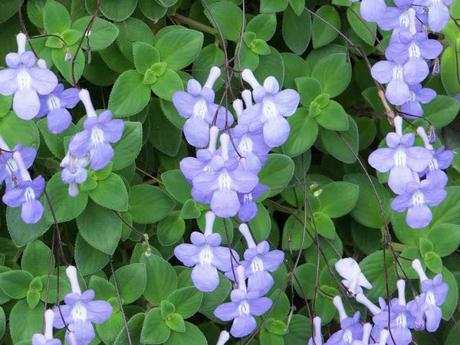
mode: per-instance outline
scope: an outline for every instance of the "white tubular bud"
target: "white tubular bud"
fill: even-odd
[[[79,93],[80,100],[81,100],[86,110],[86,111],[88,118],[93,117],[97,117],[97,114],[92,103],[89,93],[87,89],[81,89]]]
[[[314,329],[313,332],[315,345],[321,345],[323,344],[323,340],[321,332],[321,318],[317,316],[313,318],[313,325]]]
[[[26,167],[21,154],[17,151],[13,153],[13,158],[15,161],[18,167],[21,177],[24,181],[30,181],[31,179],[31,177]]]
[[[213,66],[210,70],[207,80],[204,85],[205,88],[209,88],[212,89],[215,83],[220,76],[221,75],[221,71],[219,67]]]
[[[406,283],[405,280],[402,279],[397,281],[398,296],[399,304],[403,306],[406,305],[405,290]]]
[[[433,146],[430,143],[430,141],[426,132],[424,128],[422,127],[418,127],[417,130],[418,135],[419,135],[423,142],[426,149],[431,150],[433,150]]]
[[[380,338],[379,345],[385,345],[387,342],[389,335],[389,331],[387,329],[383,329],[380,333]]]
[[[244,110],[243,105],[243,101],[240,99],[235,99],[233,103],[233,107],[238,118],[239,118],[243,111]]]
[[[217,342],[216,345],[225,345],[228,341],[230,338],[230,333],[224,330],[220,334]]]
[[[246,108],[248,108],[252,106],[253,105],[252,94],[250,90],[243,90],[241,94],[243,100]]]
[[[66,269],[66,274],[68,278],[71,285],[71,288],[73,293],[81,294],[81,290],[79,284],[77,275],[77,271],[76,267],[72,266],[68,266]]]
[[[9,147],[1,135],[0,137],[0,149],[4,150],[5,151],[11,151]]]
[[[356,295],[356,300],[357,302],[362,304],[367,307],[372,314],[375,315],[381,312],[381,309],[371,302],[364,294],[360,293]]]
[[[428,279],[428,278],[422,266],[420,261],[417,259],[416,259],[412,261],[412,268],[415,270],[418,275],[421,282],[422,282]]]
[[[238,287],[238,289],[245,291],[246,291],[246,283],[245,268],[241,265],[236,268],[236,276]]]
[[[52,340],[53,338],[53,328],[54,314],[53,310],[49,309],[45,311],[45,330],[44,335],[46,340]]]
[[[16,38],[18,49],[18,54],[21,54],[25,52],[26,50],[27,38],[25,34],[21,32],[18,34],[17,34]]]
[[[78,196],[79,194],[79,189],[77,184],[75,183],[70,183],[68,188],[68,192],[69,196],[74,197]]]
[[[337,310],[339,314],[340,321],[342,321],[348,317],[344,307],[343,302],[340,296],[335,296],[333,299],[333,303]]]
[[[209,211],[208,211],[205,216],[206,223],[205,226],[205,233],[204,231],[205,236],[211,235],[213,232],[213,227],[215,219],[215,215],[213,212]]]
[[[210,136],[208,150],[209,151],[213,154],[216,150],[218,134],[219,134],[219,130],[218,127],[214,126],[213,125],[210,129]]]
[[[418,21],[417,17],[416,16],[416,12],[414,8],[410,8],[408,9],[409,23],[409,30],[412,35],[415,35],[417,32],[416,21]]]
[[[261,85],[257,80],[254,75],[252,71],[248,69],[244,69],[241,74],[242,79],[248,83],[252,88],[253,89],[257,89],[255,88],[261,87]]]
[[[241,223],[243,224],[240,224],[239,229],[240,233],[242,234],[246,241],[248,246],[248,248],[255,248],[256,246],[256,244],[251,234],[249,227],[245,223]]]
[[[40,68],[45,69],[47,69],[47,65],[45,60],[43,59],[39,59],[37,62],[37,66]]]
[[[404,135],[403,134],[403,121],[402,117],[398,116],[397,115],[394,119],[395,132],[400,136]]]
[[[228,134],[224,133],[220,135],[221,153],[222,157],[224,160],[228,160],[229,158],[229,143],[230,139]]]
[[[372,329],[372,324],[370,323],[365,323],[363,327],[363,334],[362,341],[362,345],[368,345]]]

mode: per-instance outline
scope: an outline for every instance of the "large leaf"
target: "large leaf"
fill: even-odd
[[[211,3],[206,8],[204,13],[216,29],[221,31],[225,39],[236,41],[239,39],[242,27],[243,19],[243,13],[241,9],[234,2],[225,0]]]
[[[131,188],[129,199],[129,211],[133,218],[133,221],[140,224],[146,224],[155,223],[166,217],[175,206],[174,200],[162,189],[157,187],[146,185],[138,185]]]

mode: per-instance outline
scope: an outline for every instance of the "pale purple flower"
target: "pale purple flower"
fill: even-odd
[[[418,19],[420,15],[417,11],[421,9],[421,7],[416,9],[413,7],[409,7],[403,6],[402,8],[396,7],[388,7],[378,18],[377,23],[382,30],[388,31],[393,30],[393,36],[397,36],[401,34],[408,33],[413,35],[418,32],[422,31],[422,22]]]
[[[219,284],[219,279],[218,270],[225,272],[231,270],[236,261],[239,261],[239,256],[235,251],[229,248],[221,246],[221,235],[212,232],[215,215],[211,212],[207,212],[206,217],[206,225],[204,234],[197,232],[191,233],[191,240],[192,244],[181,244],[176,247],[174,251],[175,256],[186,266],[193,267],[191,278],[194,284],[199,291],[210,292],[215,290]]]
[[[96,336],[93,324],[101,324],[108,320],[112,313],[112,307],[108,302],[101,300],[94,301],[95,294],[94,290],[87,290],[82,293],[78,282],[76,267],[72,266],[67,266],[66,273],[72,288],[72,292],[66,295],[64,300],[66,304],[54,307],[55,314],[54,327],[61,329],[67,326],[66,335],[66,341],[71,345],[88,345]]]
[[[414,119],[422,117],[424,113],[424,111],[421,104],[427,104],[431,102],[436,96],[436,92],[429,88],[423,88],[421,84],[415,84],[410,86],[410,95],[409,99],[406,103],[402,104],[400,108],[402,116],[408,119]]]
[[[240,208],[238,212],[238,216],[242,222],[247,222],[253,219],[256,215],[258,210],[256,200],[265,193],[268,189],[268,187],[264,185],[259,183],[251,192],[241,194],[240,192],[238,195],[240,203]]]
[[[214,314],[216,317],[223,321],[233,321],[230,332],[233,337],[240,338],[247,336],[256,329],[257,325],[255,317],[260,316],[268,311],[272,307],[272,302],[269,298],[261,296],[258,290],[247,289],[245,279],[245,271],[243,266],[238,266],[237,271],[237,284],[238,288],[233,290],[230,296],[231,302],[225,303],[220,305],[215,309]]]
[[[413,147],[415,140],[415,135],[411,133],[403,135],[402,126],[402,118],[398,116],[394,118],[395,132],[388,133],[386,137],[386,142],[389,148],[379,148],[370,155],[368,161],[371,166],[380,172],[390,172],[388,183],[391,189],[397,194],[406,193],[406,186],[414,180],[413,172],[423,172],[427,167],[432,158],[432,153],[424,147]]]
[[[238,193],[250,193],[258,183],[258,178],[256,174],[245,170],[238,164],[238,160],[229,156],[229,136],[225,133],[221,135],[221,146],[217,157],[213,164],[213,168],[198,175],[192,181],[193,185],[192,194],[195,198],[199,197],[200,201],[205,202],[209,201],[211,209],[217,216],[224,218],[233,217],[238,213],[240,206],[240,202],[238,197]]]
[[[348,317],[344,308],[342,300],[339,296],[334,296],[333,302],[335,306],[339,313],[340,323],[341,329],[332,334],[329,338],[325,343],[325,345],[352,345],[354,341],[362,340],[363,334],[363,327],[360,322],[360,313],[358,310],[352,317]]]
[[[345,258],[338,260],[335,264],[335,268],[339,275],[343,278],[342,283],[348,290],[352,295],[355,295],[363,292],[362,286],[367,289],[372,289],[372,285],[367,279],[361,271],[359,264],[352,258]]]
[[[20,32],[17,36],[18,53],[8,53],[5,57],[7,68],[0,70],[0,94],[7,96],[14,95],[13,100],[13,108],[20,119],[29,120],[39,115],[40,103],[39,95],[46,95],[50,93],[54,90],[58,83],[57,77],[49,70],[45,67],[36,66],[37,60],[32,51],[25,51],[27,40],[26,36]]]
[[[41,334],[37,333],[32,336],[32,345],[61,345],[61,341],[59,339],[55,339],[53,336],[53,324],[55,315],[54,314],[53,310],[50,309],[45,312],[45,329],[44,334]]]
[[[394,198],[391,204],[392,209],[398,212],[403,212],[407,209],[406,221],[408,225],[415,229],[424,228],[432,221],[432,213],[429,206],[437,206],[444,200],[448,193],[444,189],[446,180],[442,179],[438,180],[432,176],[422,181],[418,180],[418,176],[415,174],[412,182],[408,182],[403,193]]]
[[[19,172],[19,168],[13,156],[13,152],[18,152],[23,159],[24,165],[27,169],[31,167],[35,159],[37,151],[31,147],[23,148],[22,145],[16,145],[12,151],[6,143],[0,135],[0,185],[4,180],[6,185],[7,189],[16,183],[19,183],[21,176]]]
[[[444,303],[447,297],[448,289],[448,285],[444,282],[441,274],[436,275],[432,280],[428,278],[419,260],[415,259],[412,263],[412,266],[418,275],[421,283],[421,294],[408,304],[408,309],[415,318],[415,328],[418,330],[422,330],[426,329],[429,332],[434,332],[438,329],[442,316],[442,312],[439,307]]]
[[[70,113],[67,109],[71,109],[75,107],[79,101],[78,89],[74,88],[69,88],[64,90],[63,84],[58,84],[56,88],[48,95],[40,97],[41,103],[40,111],[37,117],[47,116],[48,129],[51,133],[56,134],[63,132],[67,129],[72,121],[72,117]]]
[[[67,153],[60,165],[63,169],[61,173],[61,178],[64,183],[69,185],[68,192],[70,196],[74,197],[78,195],[79,193],[78,185],[84,183],[87,179],[88,176],[87,167],[89,163],[89,157],[87,156],[80,158],[74,156],[69,153]]]
[[[427,0],[428,16],[428,25],[430,29],[434,32],[439,32],[443,30],[447,24],[450,18],[449,10],[448,6],[452,4],[452,0]]]
[[[265,143],[270,147],[275,147],[280,146],[287,140],[290,130],[290,126],[285,118],[294,114],[297,109],[300,99],[299,93],[292,89],[280,90],[278,81],[273,77],[266,78],[262,86],[257,80],[251,70],[245,69],[240,76],[253,88],[253,96],[255,103],[254,105],[246,108],[239,118],[239,124],[246,127],[249,132],[257,132],[262,131]]]
[[[310,338],[308,342],[308,345],[323,345],[323,339],[321,331],[321,318],[317,316],[313,318],[313,337]]]
[[[87,118],[84,122],[84,129],[72,138],[69,145],[69,153],[75,157],[82,158],[89,155],[90,159],[90,167],[94,170],[100,170],[107,166],[114,155],[114,151],[111,144],[118,142],[121,138],[124,130],[124,124],[123,120],[117,119],[112,119],[112,112],[109,110],[105,110],[98,116],[92,105],[88,90],[82,89],[79,94],[81,100],[86,108]]]
[[[270,250],[270,246],[267,241],[263,241],[258,244],[256,244],[247,225],[243,222],[239,227],[240,231],[247,243],[248,249],[245,250],[244,255],[244,259],[240,264],[245,268],[246,276],[248,280],[248,286],[251,291],[258,290],[261,295],[267,294],[274,284],[274,280],[271,274],[277,270],[284,261],[284,253],[279,250]],[[233,280],[233,273],[230,271],[225,275],[229,278]]]
[[[215,94],[212,88],[214,84],[221,74],[219,67],[212,67],[206,83],[202,87],[198,81],[194,79],[189,80],[187,86],[187,91],[178,91],[172,96],[172,101],[176,109],[181,116],[187,119],[184,125],[184,134],[187,141],[190,145],[200,148],[207,146],[209,142],[209,131],[211,126],[215,125],[221,130],[227,128],[233,124],[233,117],[226,108],[218,105],[214,103]]]
[[[385,0],[362,0],[361,2],[360,11],[362,18],[369,22],[378,22],[387,9],[386,5]]]
[[[387,59],[400,64],[404,64],[411,59],[424,58],[422,59],[432,60],[437,58],[442,53],[443,47],[441,43],[434,39],[429,39],[427,33],[423,32],[418,32],[414,34],[407,32],[392,37],[390,43],[385,52]]]

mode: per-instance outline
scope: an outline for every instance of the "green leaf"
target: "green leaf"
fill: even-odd
[[[443,95],[438,95],[434,100],[424,106],[425,117],[430,121],[432,125],[439,129],[444,127],[451,123],[455,119],[458,114],[460,110],[460,102],[455,98]]]
[[[302,298],[308,299],[312,299],[314,295],[315,287],[315,279],[302,279],[302,277],[316,277],[316,266],[311,263],[305,263],[298,266],[295,271],[295,275],[296,279],[294,281],[294,287],[297,294]]]
[[[171,333],[170,329],[163,319],[159,308],[154,308],[149,311],[146,316],[143,325],[141,335],[141,342],[145,344],[162,344],[169,339]]]
[[[378,297],[384,296],[386,292],[386,286],[388,285],[390,295],[396,288],[396,283],[397,277],[394,268],[392,255],[387,251],[384,259],[384,251],[376,251],[362,260],[360,264],[363,273],[374,287],[366,294],[368,298],[374,301],[378,299]]]
[[[360,4],[355,2],[352,6],[347,9],[347,18],[349,23],[353,30],[363,41],[373,47],[376,37],[377,27],[376,23],[371,23],[364,20],[360,15]]]
[[[48,148],[54,156],[58,158],[63,159],[65,155],[64,138],[73,135],[75,131],[75,125],[71,124],[67,130],[57,135],[49,132],[48,125],[48,121],[45,117],[36,122],[36,124]]]
[[[69,48],[72,57],[71,61],[66,61],[66,55],[68,52],[66,48],[56,49],[52,49],[52,60],[54,64],[65,79],[72,85],[79,81],[83,73],[85,66],[85,55],[82,50],[77,50],[77,45]],[[76,62],[73,63],[74,68],[72,68],[72,61]],[[76,55],[75,60],[74,59],[75,53]]]
[[[0,119],[0,132],[3,138],[10,147],[10,148],[14,148],[15,145],[20,144],[26,147],[31,147],[38,148],[40,145],[40,135],[36,125],[33,121],[27,121],[19,119],[14,112],[10,112],[5,116]]]
[[[214,2],[206,6],[204,13],[210,22],[217,30],[221,30],[223,34],[224,38],[232,41],[236,41],[239,39],[243,21],[243,13],[241,9],[234,3],[230,1],[224,0],[220,1]]]
[[[145,185],[132,186],[129,197],[129,212],[132,216],[134,222],[141,224],[147,224],[156,223],[167,216],[175,206],[174,200],[163,190],[157,187]]]
[[[301,15],[302,12],[305,11],[305,0],[289,0],[289,4],[290,6],[296,14],[297,15]]]
[[[248,23],[246,27],[246,32],[251,32],[255,33],[257,38],[268,41],[272,38],[276,30],[277,23],[276,14],[259,14],[251,19]]]
[[[18,247],[23,246],[44,234],[51,226],[45,222],[44,216],[37,224],[27,224],[23,222],[20,216],[21,208],[12,208],[8,207],[6,211],[6,222],[9,234],[10,234],[11,238]]]
[[[358,200],[360,190],[359,186],[352,183],[339,181],[341,182],[333,182],[326,185],[316,192],[319,194],[318,198],[320,202],[320,211],[328,215],[332,218],[336,218],[341,217],[349,213],[355,206]]]
[[[21,268],[26,271],[27,271],[35,277],[48,274],[49,266],[54,268],[54,257],[49,247],[39,240],[35,240],[27,245],[23,253],[21,260]]]
[[[34,309],[38,304],[40,301],[40,293],[36,291],[31,291],[30,289],[27,293],[26,299],[27,303],[30,308],[30,309]]]
[[[134,344],[140,344],[140,337],[145,315],[142,313],[138,313],[131,318],[127,323],[129,335],[129,338],[127,333],[125,327],[123,327],[118,335],[115,340],[114,345],[125,345],[128,343],[130,338]]]
[[[447,256],[454,252],[458,248],[460,244],[460,225],[456,224],[435,224],[428,235],[428,239],[434,244],[434,252],[435,252],[442,257]]]
[[[142,132],[142,124],[139,122],[135,122],[125,121],[125,128],[121,140],[113,145],[113,148],[115,152],[112,161],[113,164],[112,169],[114,171],[118,171],[127,167],[135,161],[141,150],[142,146],[143,133]]]
[[[13,342],[15,344],[25,340],[30,341],[33,334],[43,332],[44,305],[40,304],[33,309],[30,309],[25,299],[16,303],[11,310],[9,317],[9,325],[10,335]]]
[[[156,255],[145,253],[141,257],[140,262],[145,264],[147,275],[147,282],[144,297],[152,304],[158,304],[174,291],[177,289],[177,276],[173,267],[166,261],[162,258]]]
[[[3,337],[6,331],[6,318],[5,313],[2,307],[0,305],[0,340]]]
[[[425,264],[428,268],[431,271],[435,273],[441,273],[443,267],[442,264],[442,260],[440,256],[436,253],[432,251],[429,251],[423,255],[423,259]]]
[[[184,220],[180,216],[180,212],[176,211],[162,220],[158,223],[157,232],[158,240],[162,246],[170,246],[180,241],[185,233],[185,224]]]
[[[198,327],[191,323],[185,321],[185,332],[172,332],[171,335],[164,345],[186,345],[190,344],[197,345],[207,345],[208,343],[205,337]]]
[[[4,116],[9,112],[10,112],[12,104],[13,96],[6,96],[0,95],[0,118]]]
[[[109,261],[109,255],[102,252],[93,247],[86,242],[81,235],[78,235],[75,241],[74,258],[79,271],[83,276],[93,274],[100,271],[106,266]]]
[[[308,77],[300,77],[295,79],[296,88],[300,95],[300,101],[302,105],[308,109],[313,100],[322,93],[321,89],[321,85],[318,80]]]
[[[325,213],[321,212],[315,212],[313,215],[313,219],[315,223],[315,225],[319,235],[332,240],[335,238],[336,234],[335,226],[329,215]]]
[[[333,100],[330,100],[327,106],[321,109],[321,112],[314,118],[318,124],[324,128],[335,131],[345,131],[349,129],[349,116],[345,111],[341,104]],[[316,104],[315,100],[312,104]]]
[[[197,290],[194,286],[189,286],[191,287],[186,287],[176,290],[167,297],[167,300],[175,306],[175,312],[179,313],[184,319],[190,318],[197,313],[201,306],[203,298],[203,293]]]
[[[112,110],[115,116],[120,117],[125,117],[136,114],[143,110],[146,107],[150,100],[151,95],[150,86],[143,84],[143,76],[134,70],[129,70],[122,73],[117,79],[113,87],[110,95],[108,108]]]
[[[260,3],[260,12],[263,13],[270,13],[281,12],[285,10],[287,8],[288,4],[288,0],[261,0]]]
[[[146,266],[142,263],[135,263],[123,266],[115,271],[114,275],[109,279],[115,286],[115,280],[118,286],[120,294],[124,304],[129,304],[135,302],[144,292],[146,288],[147,281]]]
[[[269,187],[270,190],[267,197],[273,196],[281,192],[289,183],[293,175],[294,171],[294,163],[291,158],[285,155],[279,154],[273,153],[275,154],[270,154],[266,163],[259,175],[260,183],[264,184]]]
[[[213,66],[218,66],[223,65],[225,59],[224,52],[220,49],[218,45],[211,43],[202,49],[199,56],[194,60],[192,71],[194,78],[198,80],[201,84],[205,83],[209,73],[210,68]],[[216,90],[222,83],[222,81],[218,79],[216,82],[215,86]]]
[[[252,235],[257,244],[265,240],[267,240],[271,232],[272,225],[270,215],[266,208],[261,204],[257,204],[257,213],[255,217],[249,222],[249,226],[251,230]]]
[[[282,31],[283,39],[286,44],[290,50],[296,54],[300,55],[304,53],[308,46],[310,42],[311,36],[311,16],[307,11],[303,11],[299,16],[289,7],[284,11],[283,16],[283,20]]]
[[[75,197],[70,196],[68,190],[69,186],[63,183],[61,177],[61,173],[57,172],[48,182],[46,188],[50,203],[45,202],[45,217],[48,224],[54,224],[54,216],[56,217],[56,221],[59,223],[67,222],[76,218],[84,211],[88,201],[88,197],[87,193],[82,191]],[[51,211],[50,204],[53,206]]]
[[[291,132],[286,142],[283,146],[283,152],[291,157],[295,157],[307,151],[313,145],[317,138],[319,128],[317,122],[310,116],[305,108],[298,108],[295,114],[289,117],[288,121],[291,127]]]
[[[328,130],[320,129],[320,135],[321,143],[324,147],[327,152],[336,159],[348,164],[354,163],[356,160],[356,154],[358,154],[359,146],[359,134],[357,126],[355,122],[351,116],[349,116],[349,129],[344,132],[337,132]]]
[[[125,21],[121,23],[116,24],[120,32],[118,37],[116,41],[117,46],[124,57],[131,62],[134,62],[133,55],[133,44],[140,41],[148,44],[153,45],[154,41],[153,33],[150,27],[145,21],[138,19],[134,17],[130,17]]]
[[[100,9],[104,16],[111,20],[118,22],[123,21],[130,17],[133,13],[137,5],[138,0],[126,0],[122,1],[114,0],[104,0],[101,4]]]
[[[103,208],[94,203],[90,202],[83,213],[77,218],[77,225],[80,234],[87,243],[106,254],[112,255],[117,247],[119,241],[121,237],[122,225],[121,219],[116,215],[114,211]]]
[[[15,14],[22,5],[23,4],[23,0],[4,0],[0,5],[0,23],[4,23],[5,22]],[[0,318],[0,340],[2,336],[1,327],[1,316]]]
[[[160,62],[160,54],[156,48],[144,42],[135,42],[133,45],[133,52],[134,62],[136,69],[139,73],[144,74],[147,70],[149,68],[154,64]]]
[[[25,298],[29,289],[29,285],[34,277],[30,273],[26,271],[17,270],[5,271],[7,272],[0,273],[0,288],[5,294],[11,298],[16,299],[20,299]]]
[[[183,28],[179,29],[172,30],[165,33],[159,37],[155,45],[160,54],[161,61],[167,63],[169,68],[175,70],[179,70],[191,64],[198,56],[201,50],[203,42],[203,33],[194,30]]]
[[[108,178],[98,181],[97,187],[89,193],[92,200],[101,206],[113,210],[122,212],[127,211],[128,207],[128,192],[124,183],[121,177],[117,174],[111,173]]]
[[[459,79],[460,71],[460,60],[454,47],[446,47],[446,48],[441,58],[440,70],[442,83],[445,89],[449,95],[455,97],[460,91],[460,77]]]
[[[256,39],[254,40],[253,40],[250,46],[250,48],[255,54],[260,55],[269,55],[271,52],[270,46],[264,41],[260,39]]]
[[[124,318],[122,312],[118,310],[113,312],[110,318],[103,323],[95,325],[98,338],[106,344],[112,344],[118,334],[120,329],[124,327]]]
[[[154,22],[155,24],[167,13],[168,9],[154,1],[148,0],[139,0],[139,8],[143,15]]]
[[[442,272],[443,279],[448,285],[448,293],[445,301],[441,307],[442,312],[444,316],[442,316],[444,320],[449,320],[457,309],[458,305],[458,296],[459,292],[458,285],[456,278],[453,273],[448,270],[447,268],[443,267]]]
[[[181,203],[184,203],[191,198],[191,188],[190,184],[186,181],[184,176],[178,168],[174,170],[170,170],[165,172],[161,175],[161,179],[164,183],[165,187],[169,194],[171,194],[175,199]]]
[[[178,74],[178,73],[171,69],[167,69],[163,75],[157,78],[157,79],[153,85],[150,86],[154,94],[163,99],[171,102],[173,96],[175,92],[183,90],[183,84],[182,80]]]
[[[175,307],[173,304],[166,300],[162,300],[164,301],[161,301],[160,306],[161,315],[163,319],[167,319],[165,318],[170,314],[175,312]]]
[[[45,29],[49,33],[61,33],[67,29],[71,28],[71,19],[69,14],[65,6],[58,2],[53,0],[47,0],[43,12],[43,21]]]
[[[272,76],[276,78],[280,85],[282,85],[284,81],[284,77],[285,73],[284,63],[283,59],[281,55],[275,48],[271,47],[271,54],[265,55],[259,57],[259,64],[257,68],[254,72],[257,79],[261,81],[268,77],[268,76]]]
[[[201,214],[201,210],[199,205],[195,200],[191,199],[188,199],[183,205],[180,215],[183,219],[195,219],[199,218]]]
[[[83,49],[89,49],[92,51],[96,51],[104,49],[110,46],[115,40],[118,36],[119,30],[115,25],[103,19],[96,17],[91,27],[91,33],[88,38],[89,39],[83,41]],[[72,28],[77,30],[83,35],[89,23],[92,19],[90,15],[79,19],[73,23]]]
[[[313,68],[311,77],[318,80],[322,87],[322,92],[328,94],[332,98],[339,95],[347,88],[351,81],[352,71],[351,64],[347,54],[341,53],[336,53],[328,56],[318,62]]]
[[[166,325],[173,331],[182,333],[185,332],[185,323],[183,318],[180,314],[174,313],[172,313],[167,316],[165,320]]]
[[[298,345],[302,345],[308,342],[309,336],[310,338],[312,334],[311,329],[311,320],[304,316],[298,314],[294,314],[289,325],[289,330],[288,334],[284,337],[286,345],[291,344]]]
[[[329,5],[322,5],[316,12],[317,16],[314,16],[312,28],[312,33],[313,47],[316,49],[326,45],[336,39],[338,35],[338,32],[341,28],[341,22],[339,14],[333,6]]]
[[[313,242],[312,238],[306,233],[307,229],[305,225],[299,221],[299,218],[294,216],[295,215],[290,215],[284,225],[282,236],[282,249],[286,251],[295,251],[308,248]]]

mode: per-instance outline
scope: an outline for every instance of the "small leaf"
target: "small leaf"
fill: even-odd
[[[173,314],[168,315],[165,320],[166,325],[173,331],[182,333],[185,332],[186,328],[185,327],[185,323],[183,317],[179,314],[175,313],[171,313]]]
[[[329,5],[323,5],[316,12],[317,16],[315,16],[313,20],[312,31],[313,48],[319,48],[326,45],[334,40],[338,37],[338,32],[341,28],[341,22],[340,17],[337,11],[333,6]]]
[[[132,186],[129,197],[129,212],[132,216],[134,222],[141,224],[148,224],[155,223],[166,217],[175,206],[175,202],[165,191],[160,188],[147,185]]]
[[[212,25],[217,29],[222,31],[224,38],[232,41],[236,41],[239,39],[242,26],[243,18],[243,13],[241,9],[234,3],[230,1],[224,0],[222,1],[214,2],[206,6],[204,13]]]
[[[54,0],[47,0],[43,12],[43,21],[45,29],[49,33],[61,33],[67,29],[69,29],[71,25],[71,19],[69,14],[67,10],[64,5]]]
[[[161,313],[159,308],[154,308],[149,311],[146,316],[143,325],[141,335],[141,342],[145,344],[162,344],[169,339],[171,333],[170,329],[162,318]]]
[[[138,299],[144,292],[146,287],[147,279],[146,270],[146,266],[141,263],[133,263],[135,264],[126,265],[116,270],[114,274],[111,278],[111,282],[115,282],[115,278],[119,289],[120,295],[124,304],[128,304],[132,303]]]
[[[94,190],[90,191],[89,195],[93,201],[102,206],[109,209],[122,212],[127,211],[128,207],[128,192],[124,183],[121,177],[117,174],[111,173],[108,177],[98,182],[97,186]]]

